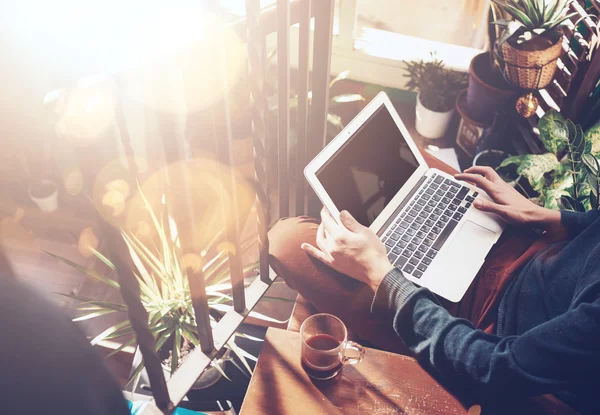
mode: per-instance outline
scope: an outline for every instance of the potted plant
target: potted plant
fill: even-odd
[[[182,271],[187,268],[202,268],[205,279],[211,326],[232,307],[231,284],[229,284],[227,245],[224,241],[224,231],[218,232],[198,254],[191,253],[183,254],[180,247],[180,238],[175,221],[167,212],[163,194],[160,213],[155,214],[148,201],[140,191],[141,197],[150,215],[154,227],[138,232],[121,232],[135,267],[135,274],[139,284],[141,301],[148,313],[148,325],[156,340],[156,349],[163,362],[166,377],[176,370],[187,354],[199,345],[189,282]],[[115,313],[124,315],[122,321],[106,329],[91,340],[91,344],[95,345],[103,341],[133,335],[134,331],[127,316],[127,306],[121,302],[100,301],[71,294],[61,294],[78,302],[77,311],[81,314],[72,321],[83,321]],[[51,256],[115,290],[119,290],[119,283],[114,276],[103,276],[95,271],[86,269],[69,260],[47,252]],[[214,362],[197,381],[196,388],[209,386],[222,376],[226,376],[222,365],[228,360],[226,356]],[[227,343],[225,347],[237,356],[247,371],[253,373],[246,359],[257,360],[234,343],[236,336],[261,341],[238,331]],[[133,383],[134,391],[145,367],[141,357],[136,356],[128,384]],[[92,248],[94,255],[114,272],[115,267],[110,260]],[[111,353],[109,357],[136,343],[136,338],[127,341]],[[242,243],[240,248],[245,254],[255,241],[251,239]],[[250,315],[265,321],[278,321],[252,311]],[[250,264],[244,268],[245,276],[255,269],[258,264]]]
[[[544,88],[552,81],[557,65],[557,61],[562,53],[563,25],[576,14],[565,15],[569,1],[565,0],[522,0],[518,1],[492,0],[512,18],[497,20],[493,23],[505,29],[497,42],[504,62],[506,76],[510,82],[526,90],[531,90]]]
[[[408,90],[418,90],[416,110],[416,129],[419,134],[427,138],[436,139],[444,135],[448,127],[454,111],[455,102],[459,91],[467,86],[467,75],[453,70],[446,69],[444,63],[432,54],[432,60],[427,62],[423,60],[406,62],[406,72],[405,76],[409,78],[407,85]]]
[[[494,54],[488,51],[475,56],[472,60],[469,67],[469,83],[464,107],[464,111],[468,116],[470,124],[480,124],[487,126],[492,124],[496,110],[513,103],[512,100],[516,98],[517,92],[503,77],[500,66]],[[498,26],[491,24],[493,21],[500,20],[505,17],[503,12],[496,4],[491,4],[488,17],[489,24],[488,29],[489,50],[492,51],[500,30]]]
[[[31,199],[39,208],[43,212],[55,212],[58,208],[58,189],[55,182],[47,179],[41,179],[39,180],[34,180],[30,183],[29,190],[29,195]]]
[[[595,127],[584,133],[581,127],[562,117],[560,113],[553,110],[545,114],[539,121],[540,138],[548,152],[544,154],[529,154],[509,157],[502,162],[498,168],[499,173],[508,180],[513,182],[525,195],[546,208],[581,211],[585,211],[598,208],[600,164],[597,158],[600,157],[600,126]]]

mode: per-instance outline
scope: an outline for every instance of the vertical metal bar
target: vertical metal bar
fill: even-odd
[[[311,131],[308,149],[308,158],[312,159],[325,145],[327,126],[327,118],[329,94],[330,71],[333,28],[334,0],[321,0],[314,3],[315,13],[314,47],[313,70],[313,92],[311,108]],[[308,206],[309,214],[314,216],[318,215],[320,204],[314,193],[311,191]]]
[[[289,5],[289,0],[277,0],[277,48],[278,70],[278,116],[279,170],[278,184],[279,182],[279,210],[280,218],[286,217],[290,215],[289,208],[289,202],[290,188],[288,180],[288,149],[289,127],[289,109],[290,69],[289,48],[290,44],[289,37],[290,26]]]
[[[265,92],[266,46],[266,40],[261,30],[260,0],[246,0],[246,9],[248,32],[249,80],[251,93],[253,117],[252,124],[252,129],[254,141],[254,157],[255,177],[257,184],[257,206],[258,240],[260,263],[260,276],[263,281],[269,283],[269,251],[268,230],[270,223],[270,212],[268,195],[269,188],[268,184],[267,143],[267,131],[264,118],[268,108]]]
[[[121,142],[123,146],[127,159],[130,175],[137,178],[138,170],[130,135],[127,127],[125,115],[123,109],[123,97],[122,97],[119,77],[113,74],[113,79],[116,86],[114,93],[115,101],[115,116],[117,124]]]
[[[225,218],[227,226],[227,240],[230,275],[232,286],[232,293],[234,310],[238,312],[242,312],[246,309],[245,301],[243,269],[241,248],[239,241],[239,233],[238,200],[236,188],[236,177],[233,165],[231,118],[229,102],[229,83],[227,65],[227,46],[225,42],[224,28],[217,33],[219,45],[219,58],[223,69],[221,78],[219,81],[223,88],[223,101],[222,110],[225,116],[225,123],[224,127],[225,137],[217,137],[217,150],[220,159],[227,169],[229,174],[227,179],[228,183],[224,186],[224,190],[229,190],[229,196],[231,218]]]
[[[189,283],[190,290],[195,316],[198,336],[201,348],[204,353],[208,354],[214,350],[214,342],[212,330],[210,323],[210,318],[208,302],[205,286],[205,276],[201,269],[187,269],[185,273],[186,273]]]
[[[124,255],[129,252],[119,232],[107,223],[103,221],[102,226],[103,233],[108,240],[109,258],[113,264],[119,281],[121,295],[127,307],[128,316],[136,338],[150,382],[153,395],[157,405],[164,412],[172,412],[174,408],[169,396],[160,358],[157,356],[155,339],[148,326],[148,314],[140,299],[139,285],[133,273],[132,263],[128,264],[119,253]]]
[[[305,190],[306,186],[303,174],[303,169],[307,162],[306,157],[306,152],[308,129],[308,104],[309,82],[310,25],[311,19],[311,0],[305,0],[302,5],[299,15],[299,51],[298,74],[298,95],[297,128],[298,133],[297,144],[297,164],[295,173],[297,178],[296,189],[296,216],[305,214]]]

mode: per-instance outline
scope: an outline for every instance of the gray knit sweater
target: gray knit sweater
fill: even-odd
[[[392,313],[394,329],[398,335],[423,364],[434,368],[439,375],[473,396],[477,400],[484,401],[553,393],[581,412],[600,414],[600,223],[598,210],[585,214],[562,212],[562,223],[569,230],[570,240],[553,246],[539,254],[520,270],[503,296],[498,315],[498,333],[488,334],[474,328],[471,322],[451,316],[437,301],[435,296],[427,289],[417,287],[407,280],[398,269],[392,270],[382,281],[376,293],[372,307],[373,313]]]

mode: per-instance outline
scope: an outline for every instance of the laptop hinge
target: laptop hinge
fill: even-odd
[[[424,174],[420,179],[406,196],[401,203],[394,212],[384,224],[380,229],[377,234],[380,238],[384,232],[390,225],[398,216],[402,210],[428,177]]]

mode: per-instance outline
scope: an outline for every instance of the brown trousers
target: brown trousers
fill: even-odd
[[[366,285],[337,272],[302,251],[300,246],[304,241],[316,245],[316,234],[319,222],[315,219],[307,217],[285,219],[279,221],[269,233],[270,245],[271,263],[277,274],[285,280],[287,284],[315,306],[318,311],[334,314],[343,320],[351,331],[359,337],[382,349],[406,354],[407,350],[393,330],[391,322],[369,312],[374,293]],[[512,227],[508,227],[488,256],[481,270],[463,298],[459,303],[451,303],[440,298],[440,302],[452,315],[470,320],[475,327],[493,333],[500,298],[515,272],[520,268],[538,252],[556,239],[555,237],[541,237],[528,229]],[[448,166],[424,153],[430,167],[435,167],[451,174],[456,173]]]

